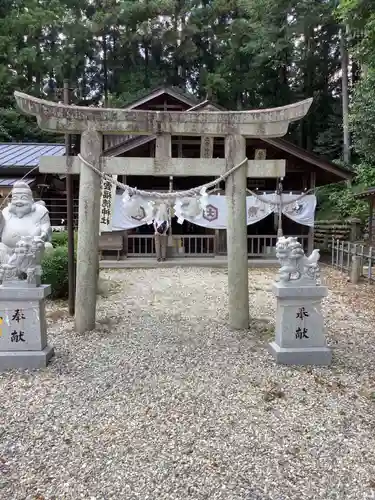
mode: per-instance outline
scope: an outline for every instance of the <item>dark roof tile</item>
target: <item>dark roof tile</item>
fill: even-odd
[[[0,143],[0,168],[19,167],[35,167],[39,165],[39,160],[41,156],[65,156],[65,144],[41,143]]]

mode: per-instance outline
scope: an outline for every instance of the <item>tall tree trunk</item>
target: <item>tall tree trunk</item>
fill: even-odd
[[[173,19],[173,27],[174,33],[176,37],[176,43],[174,59],[173,66],[173,85],[179,86],[179,53],[180,39],[180,35],[178,27],[179,15],[179,8],[180,6],[178,1],[177,0],[175,7]]]
[[[348,55],[344,30],[341,28],[340,35],[340,43],[341,61],[342,83],[342,106],[343,128],[343,158],[345,163],[350,163],[350,145],[349,122],[349,101],[348,78]]]
[[[103,61],[104,81],[104,107],[108,107],[108,75],[107,46],[107,37],[106,32],[103,36]]]
[[[145,56],[144,76],[144,86],[145,88],[149,88],[150,87],[149,70],[149,51],[148,42],[146,41],[144,46]]]
[[[304,85],[304,89],[305,97],[312,97],[313,91],[313,73],[315,69],[312,64],[312,52],[313,34],[311,28],[308,28],[305,33],[306,57],[305,66]],[[304,123],[304,138],[305,148],[310,152],[313,148],[313,126],[312,120],[314,115],[310,112],[303,121]]]

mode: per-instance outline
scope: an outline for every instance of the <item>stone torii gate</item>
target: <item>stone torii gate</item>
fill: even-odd
[[[303,118],[309,110],[312,98],[280,108],[250,111],[214,111],[192,112],[144,111],[70,106],[42,100],[19,92],[14,92],[18,107],[26,114],[35,116],[41,129],[60,133],[81,134],[81,156],[105,174],[159,176],[219,176],[246,158],[246,138],[282,137],[286,134],[290,123]],[[39,168],[40,172],[62,174],[80,174],[79,205],[79,228],[78,235],[75,322],[77,331],[81,333],[95,329],[101,185],[101,177],[76,157],[42,157]],[[229,324],[232,329],[247,329],[249,325],[246,195],[247,177],[269,177],[276,178],[285,176],[285,160],[249,160],[226,179],[226,193],[228,208],[227,241],[228,261]],[[156,145],[155,158],[114,158],[102,156],[102,134],[156,135]],[[220,136],[225,137],[225,159],[199,158],[171,158],[171,135],[211,137]]]

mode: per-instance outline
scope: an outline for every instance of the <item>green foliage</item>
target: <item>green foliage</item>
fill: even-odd
[[[68,233],[65,231],[56,231],[52,233],[52,244],[54,248],[68,245]]]
[[[317,194],[318,204],[318,219],[322,220],[333,219],[345,219],[351,217],[358,217],[363,221],[368,217],[369,211],[368,202],[359,199],[354,195],[363,191],[367,188],[375,186],[375,170],[371,165],[365,164],[361,164],[354,167],[355,171],[355,176],[352,186],[347,186],[345,182],[331,186],[326,186],[319,189]]]
[[[52,244],[54,248],[55,248],[68,245],[68,232],[66,231],[56,231],[52,233]],[[74,234],[74,247],[76,251],[77,245],[77,241],[78,235],[76,231]]]
[[[349,28],[351,33],[353,54],[360,63],[368,66],[375,67],[375,3],[371,0],[340,0],[339,4],[338,12],[341,18]]]
[[[49,142],[61,142],[61,135],[59,136],[47,133],[42,131],[33,118],[19,114],[15,109],[9,108],[7,109],[0,109],[0,141],[8,141]],[[27,136],[24,135],[27,130]]]
[[[354,93],[351,111],[351,128],[353,135],[353,141],[357,152],[367,161],[375,163],[375,69],[369,71],[367,77],[358,83]]]
[[[51,284],[52,290],[51,299],[66,298],[68,295],[68,235],[67,231],[57,231],[52,233],[52,244],[54,249],[46,254],[42,262],[43,275],[42,279],[44,284]],[[75,253],[76,253],[77,243],[77,232],[74,235],[75,244],[74,242]]]
[[[346,219],[350,217],[360,217],[363,221],[368,214],[368,204],[365,203],[355,198],[353,189],[347,188],[344,184],[340,184],[333,187],[323,187],[318,190],[318,204],[319,202],[318,220],[342,219]]]
[[[59,299],[66,298],[68,295],[69,286],[68,281],[68,250],[66,246],[60,246],[46,253],[42,262],[42,282],[46,284],[50,284],[52,288],[51,299]]]
[[[351,53],[354,65],[360,66],[364,74],[361,79],[356,85],[352,98],[351,107],[351,128],[353,136],[353,145],[357,153],[363,157],[365,161],[375,164],[375,42],[375,2],[368,0],[340,0],[340,4],[338,12],[348,28],[350,33],[349,37]]]
[[[154,87],[168,85],[190,90],[199,98],[211,97],[226,108],[239,109],[284,105],[314,95],[314,105],[307,118],[291,127],[291,136],[300,146],[319,150],[334,159],[341,151],[341,116],[339,90],[338,24],[334,17],[337,0],[180,0],[105,0],[83,0],[78,3],[71,0],[10,0],[0,3],[0,140],[50,141],[56,138],[39,130],[34,120],[19,115],[14,106],[13,91],[18,89],[44,98],[43,88],[49,77],[55,77],[59,89],[67,77],[77,89],[75,99],[84,105],[85,99],[102,100],[106,83],[111,106],[125,106]],[[51,94],[48,98],[62,99]]]

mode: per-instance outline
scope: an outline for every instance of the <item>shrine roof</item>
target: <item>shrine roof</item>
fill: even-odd
[[[339,165],[333,163],[321,156],[298,147],[285,139],[275,138],[274,139],[262,138],[265,143],[270,145],[304,161],[309,164],[317,167],[339,178],[337,179],[350,180],[354,176],[353,172]],[[150,136],[132,137],[119,144],[104,151],[104,156],[117,156],[125,153],[135,148],[143,145],[156,139],[156,135]]]
[[[10,178],[0,177],[0,188],[11,187],[18,181],[21,179],[17,178]],[[31,178],[32,177],[28,177],[22,180],[29,185],[33,184],[34,183],[36,179],[35,177]]]
[[[306,162],[343,179],[349,180],[353,178],[354,174],[352,171],[342,166],[332,162],[322,156],[302,148],[283,138],[261,138],[265,143],[269,144]]]
[[[320,155],[315,154],[297,146],[283,138],[269,138],[263,137],[263,141],[294,156],[331,174],[339,179],[346,179],[350,180],[353,176],[352,172],[346,168],[334,163]],[[137,101],[133,103],[128,108],[136,107],[150,100],[159,95],[165,94],[172,95],[177,98],[184,96],[184,102],[188,103],[192,106],[186,111],[192,112],[201,110],[205,108],[215,108],[219,111],[226,111],[226,109],[208,99],[198,102],[195,99],[193,95],[188,95],[181,90],[169,87],[160,87],[145,95],[142,100]],[[111,147],[104,151],[104,156],[115,156],[123,154],[135,148],[155,140],[155,135],[147,136],[133,136],[126,139],[122,142]]]
[[[65,144],[45,143],[0,143],[0,168],[5,169],[13,167],[35,167],[39,165],[40,156],[65,156]]]
[[[144,95],[128,104],[125,109],[132,109],[145,103],[159,96],[166,94],[190,106],[198,104],[199,102],[196,97],[180,88],[176,87],[166,87],[163,86],[155,88],[150,92],[149,89],[147,92],[145,91]]]

